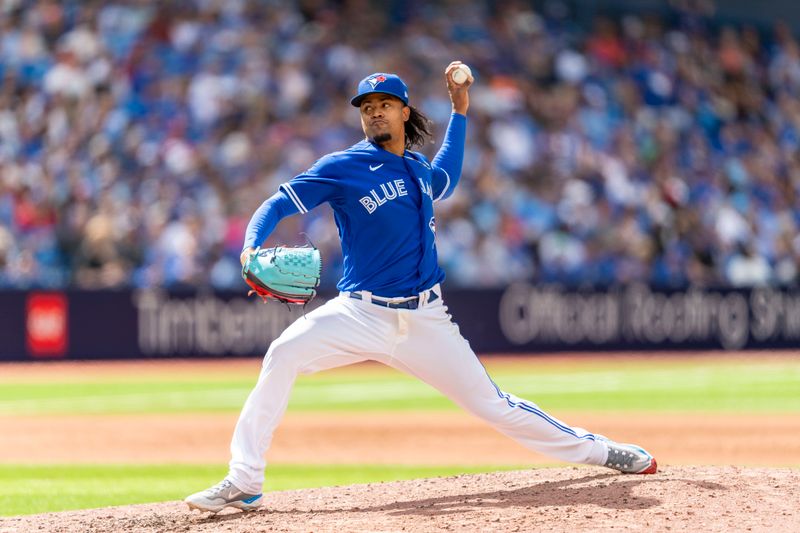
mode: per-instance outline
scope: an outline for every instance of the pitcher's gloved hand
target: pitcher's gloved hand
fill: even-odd
[[[264,249],[256,248],[243,261],[242,276],[245,281],[252,289],[248,294],[257,294],[266,302],[267,298],[273,298],[285,303],[302,304],[308,303],[316,294],[315,288],[319,285],[321,270],[321,256],[318,249],[311,247],[277,247]]]

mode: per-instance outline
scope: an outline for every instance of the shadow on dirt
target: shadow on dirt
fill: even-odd
[[[661,479],[648,476],[630,477],[617,481],[620,476],[616,474],[598,474],[575,479],[556,482],[544,482],[521,488],[505,491],[498,491],[398,502],[375,510],[387,511],[392,515],[437,515],[458,513],[477,508],[501,508],[518,507],[531,508],[555,506],[578,506],[584,504],[593,504],[604,508],[622,510],[647,509],[661,505],[662,501],[653,497],[641,497],[633,494],[633,488],[643,484],[651,484],[666,481],[680,481],[709,490],[726,490],[725,486],[713,483],[690,480]],[[585,483],[606,479],[615,482],[601,485],[579,486]]]
[[[649,509],[661,505],[662,501],[656,498],[633,495],[633,489],[644,484],[650,485],[667,482],[673,483],[678,482],[710,491],[725,491],[729,488],[717,483],[687,479],[661,478],[657,476],[622,476],[612,473],[585,476],[580,478],[553,482],[546,481],[515,489],[461,494],[441,497],[415,499],[373,506],[328,508],[301,510],[296,509],[279,511],[267,509],[259,512],[222,514],[205,518],[203,522],[215,522],[262,517],[266,514],[278,515],[289,514],[306,514],[321,515],[341,513],[384,513],[394,516],[416,515],[423,516],[436,516],[463,513],[479,509],[519,507],[529,509],[554,506],[578,506],[582,504],[592,504],[603,508],[621,510]],[[585,485],[592,482],[604,480],[608,483]]]

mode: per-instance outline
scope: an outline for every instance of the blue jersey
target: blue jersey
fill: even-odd
[[[420,153],[407,151],[402,157],[387,151],[371,141],[363,140],[345,150],[324,156],[307,171],[279,187],[291,201],[295,212],[305,213],[326,201],[333,209],[343,251],[343,276],[337,286],[342,291],[368,290],[379,296],[393,297],[414,295],[444,280],[444,273],[438,265],[435,238],[436,229],[433,204],[451,194],[460,177],[466,120],[463,115],[453,114],[444,143],[432,164]],[[249,227],[245,246],[257,244],[259,235]]]

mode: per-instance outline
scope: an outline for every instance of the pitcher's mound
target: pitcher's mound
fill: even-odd
[[[621,475],[603,468],[583,467],[532,470],[267,493],[264,510],[250,513],[228,510],[215,516],[193,513],[181,502],[128,506],[0,519],[0,531],[99,532],[210,532],[301,531],[305,532],[488,531],[556,531],[571,532],[583,530],[674,531],[800,531],[800,470],[727,467],[666,467],[659,474],[646,476]]]

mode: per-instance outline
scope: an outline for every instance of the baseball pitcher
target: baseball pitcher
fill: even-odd
[[[323,156],[310,169],[285,183],[256,210],[248,226],[242,256],[245,277],[273,277],[263,282],[248,281],[260,294],[292,302],[307,301],[319,272],[314,249],[285,258],[282,249],[258,249],[283,217],[308,212],[324,202],[331,205],[340,236],[344,263],[338,296],[292,324],[268,348],[257,384],[245,403],[232,438],[229,474],[219,484],[185,498],[190,508],[216,513],[228,506],[250,511],[261,506],[266,452],[286,408],[296,376],[368,360],[378,361],[425,381],[464,408],[528,448],[562,461],[610,467],[628,474],[656,473],[656,460],[638,445],[620,444],[554,418],[529,401],[505,392],[494,383],[449,315],[441,287],[445,275],[436,260],[434,205],[452,195],[461,175],[470,87],[474,80],[467,67],[456,60],[445,69],[445,79],[453,109],[442,146],[431,162],[413,149],[429,139],[430,121],[410,104],[409,89],[396,74],[376,73],[362,79],[350,103],[358,109],[365,138],[347,149]],[[285,274],[305,280],[295,292]]]

